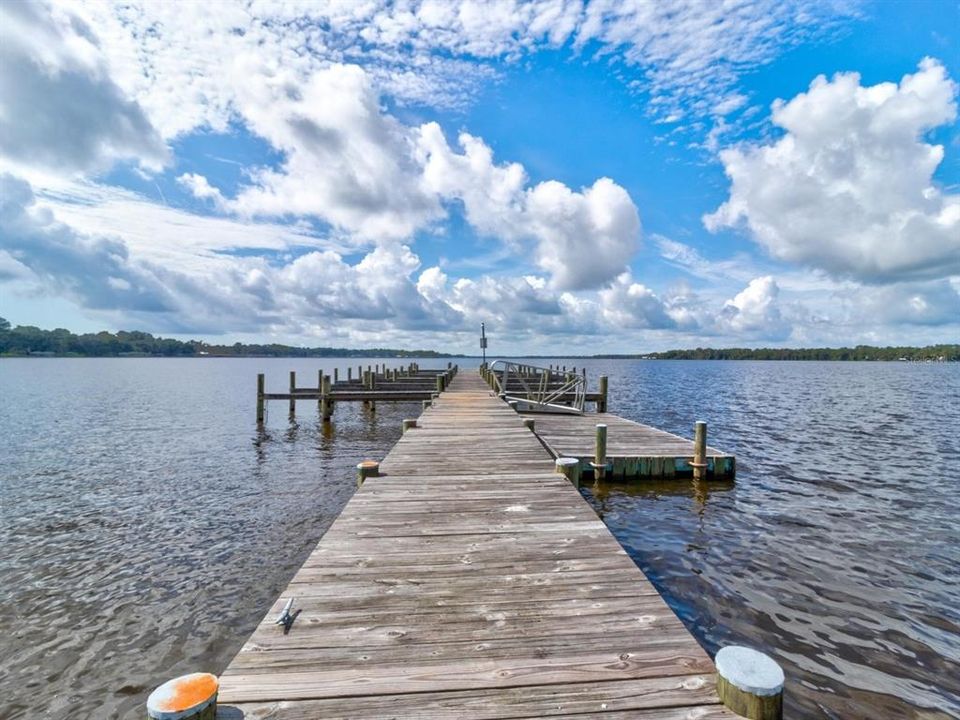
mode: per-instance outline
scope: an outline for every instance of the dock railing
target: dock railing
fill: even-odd
[[[583,414],[586,397],[586,376],[581,374],[557,371],[547,368],[501,360],[497,360],[490,365],[494,389],[500,397],[509,402],[517,402],[519,408],[525,411],[538,411]]]

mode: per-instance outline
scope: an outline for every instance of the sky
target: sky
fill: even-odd
[[[486,323],[492,351],[509,354],[630,353],[693,347],[890,345],[960,342],[960,127],[956,116],[960,75],[960,6],[956,1],[870,2],[866,0],[578,0],[380,2],[376,1],[110,2],[0,2],[0,314],[12,323],[85,332],[124,329],[213,342],[279,342],[306,346],[396,347],[477,353],[480,322]]]

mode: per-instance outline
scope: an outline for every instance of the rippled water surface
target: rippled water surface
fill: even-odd
[[[259,434],[253,422],[255,373],[266,370],[269,389],[284,389],[291,368],[309,385],[335,362],[314,360],[0,359],[0,513],[0,718],[139,718],[150,687],[182,671],[222,670],[353,492],[353,465],[364,456],[382,456],[400,434],[400,420],[417,412],[418,406],[380,404],[374,416],[347,402],[337,407],[334,427],[320,428],[314,403],[302,402],[295,423],[288,422],[285,402],[272,402],[266,432]],[[611,378],[611,411],[688,436],[696,418],[708,421],[711,444],[738,455],[737,484],[609,484],[584,491],[608,525],[708,650],[733,642],[755,645],[774,655],[788,672],[787,717],[840,718],[960,717],[960,432],[960,366],[918,364],[588,361],[590,378],[606,372]],[[341,372],[360,361],[338,361]]]

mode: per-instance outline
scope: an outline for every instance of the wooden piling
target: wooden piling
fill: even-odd
[[[694,449],[694,457],[691,466],[693,470],[694,479],[701,480],[706,477],[707,467],[706,449],[707,447],[707,426],[706,422],[700,421],[695,422]]]
[[[607,412],[608,406],[608,377],[602,374],[599,378],[599,390],[601,397],[601,401],[598,403],[597,412]]]
[[[357,486],[358,488],[363,484],[364,480],[370,477],[377,477],[379,474],[379,462],[371,460],[365,460],[357,464]]]
[[[715,660],[717,672],[717,692],[722,703],[736,714],[752,720],[782,720],[782,697],[785,677],[781,668],[774,660],[764,653],[743,646],[729,646],[721,649],[717,654]]]
[[[334,402],[331,396],[331,379],[329,375],[323,375],[321,383],[321,418],[324,423],[330,422],[333,412]]]
[[[438,393],[443,392],[444,388],[444,376],[439,373],[436,377],[436,390]]]
[[[525,418],[523,421],[524,426],[532,432],[535,432],[535,420],[532,418]]]
[[[561,457],[556,459],[555,464],[555,471],[559,474],[564,475],[576,488],[580,488],[581,470],[580,463],[577,458]]]
[[[333,376],[332,380],[335,385],[338,381],[339,383],[338,369],[336,366],[333,371]]]
[[[593,465],[595,479],[600,480],[604,478],[606,471],[607,424],[596,424],[595,447],[595,457]]]
[[[257,376],[257,389],[256,412],[256,420],[257,424],[262,425],[264,422],[265,410],[265,400],[264,396],[265,392],[265,377],[263,373],[259,373]]]
[[[296,385],[296,375],[295,371],[290,371],[289,376],[289,391],[291,395],[289,399],[289,412],[291,416],[295,415],[295,399],[293,396]]]
[[[410,430],[417,428],[417,419],[404,419],[402,422],[402,433],[405,434]]]
[[[430,400],[423,400],[422,402],[422,406],[423,410],[430,408],[432,404]]]
[[[147,699],[147,717],[151,720],[214,720],[216,715],[219,684],[217,677],[209,673],[191,673],[171,680],[156,688]]]

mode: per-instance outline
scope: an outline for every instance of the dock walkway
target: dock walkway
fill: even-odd
[[[513,410],[497,399],[479,377],[467,372],[460,374],[381,462],[381,477],[367,478],[222,676],[218,717],[283,720],[315,718],[501,718],[592,717],[673,720],[737,718],[717,700],[714,664],[574,488],[554,471],[552,458]],[[272,622],[290,596],[300,613],[287,633]]]

